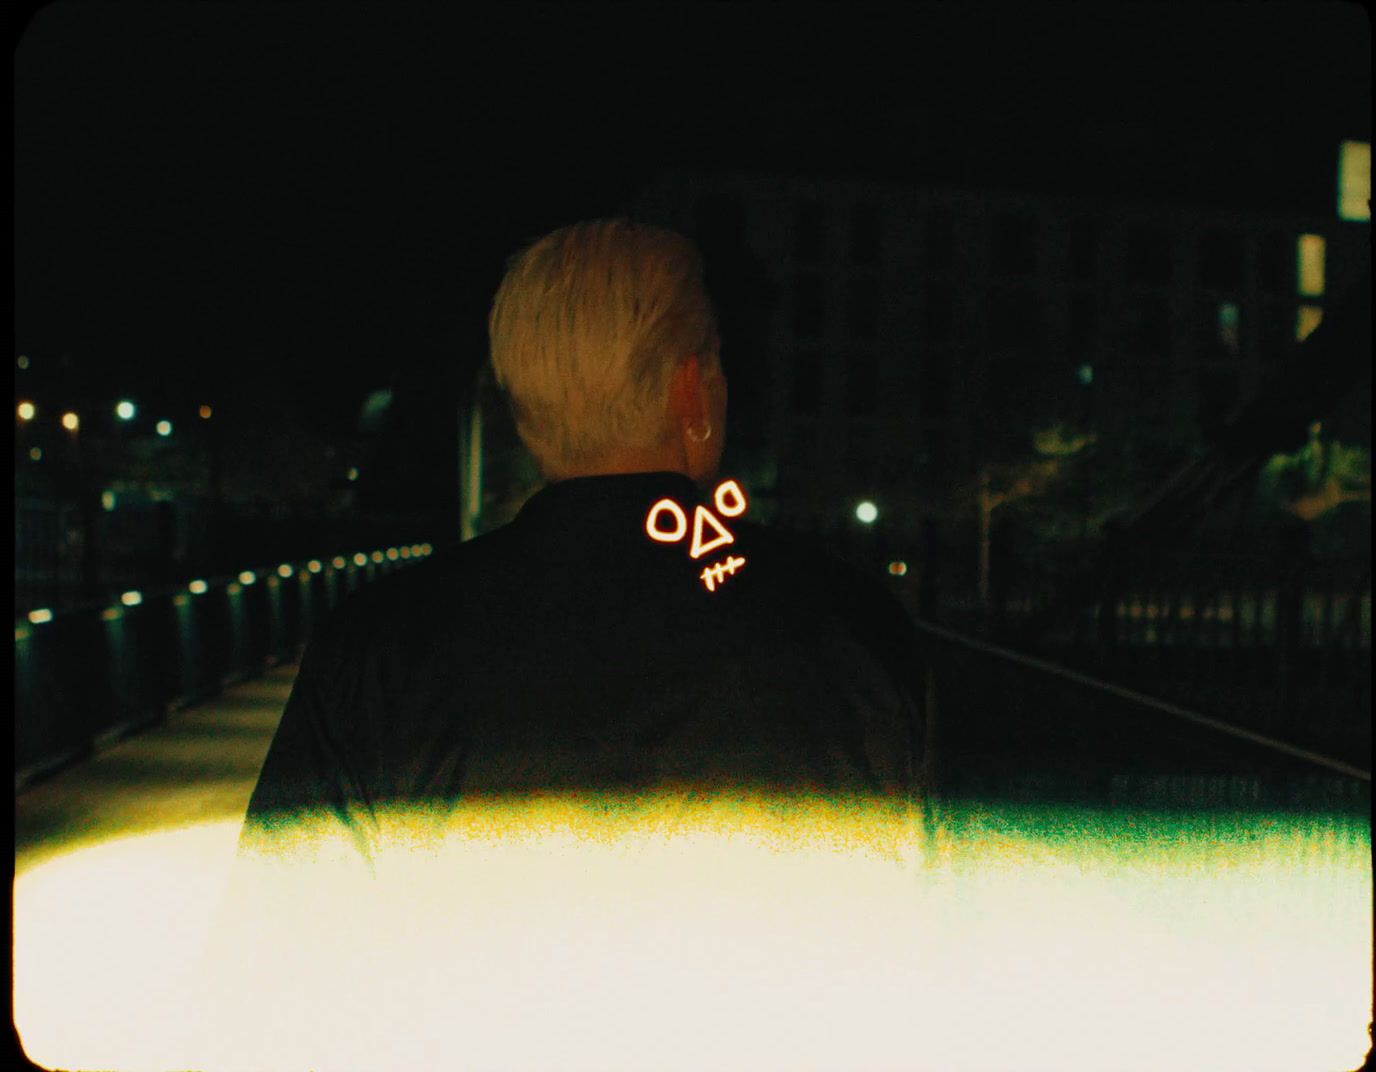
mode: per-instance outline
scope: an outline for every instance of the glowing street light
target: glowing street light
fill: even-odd
[[[136,415],[137,409],[133,402],[126,400],[121,400],[116,407],[116,414],[119,419],[125,421],[132,421]]]
[[[27,422],[33,420],[36,415],[36,408],[33,403],[26,401],[18,403],[17,412],[18,418],[22,421]]]
[[[164,437],[168,437],[172,435],[173,427],[172,423],[167,420],[160,420],[156,426],[156,431],[159,436]]]
[[[864,524],[871,524],[875,522],[878,516],[878,510],[874,503],[867,500],[858,504],[855,510],[855,517]]]
[[[212,407],[208,405],[201,405],[198,410],[198,414],[201,419],[206,420],[210,419],[213,413]]]
[[[80,422],[77,413],[68,411],[61,416],[61,423],[64,429],[74,432],[78,430]]]

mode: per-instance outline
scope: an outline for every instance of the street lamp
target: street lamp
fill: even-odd
[[[63,414],[61,418],[61,423],[63,428],[71,432],[78,432],[80,423],[78,415],[74,412],[69,411]]]
[[[26,401],[18,403],[17,412],[19,420],[26,422],[31,421],[36,417],[36,409],[33,403]]]
[[[156,426],[156,431],[159,436],[164,437],[168,437],[172,435],[173,427],[172,423],[167,420],[160,420]]]
[[[877,520],[878,514],[878,510],[875,504],[867,500],[858,504],[855,510],[855,517],[861,522],[867,525],[872,524]]]
[[[116,407],[116,414],[119,419],[125,421],[132,421],[136,415],[136,406],[131,401],[125,400],[121,400]]]

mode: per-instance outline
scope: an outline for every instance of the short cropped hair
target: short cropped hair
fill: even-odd
[[[697,355],[709,369],[719,364],[719,339],[716,318],[703,284],[701,258],[693,242],[676,232],[623,219],[580,222],[544,236],[511,258],[489,315],[490,359],[495,378],[507,396],[518,434],[548,477],[591,467],[620,451],[655,449],[670,431],[663,425],[669,387],[676,365],[690,355]]]

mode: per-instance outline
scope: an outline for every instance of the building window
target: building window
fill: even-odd
[[[852,353],[846,367],[847,381],[847,398],[849,410],[852,414],[865,415],[872,414],[876,408],[877,390],[877,371],[875,354],[869,350],[860,350]]]
[[[1346,141],[1340,145],[1338,214],[1341,219],[1351,221],[1370,221],[1370,142]]]
[[[1043,343],[1043,328],[1041,308],[1036,295],[1026,288],[1010,287],[997,287],[992,289],[990,296],[990,338],[993,346],[1000,349],[1039,353]]]
[[[1244,254],[1242,238],[1235,233],[1218,230],[1209,230],[1203,237],[1200,255],[1200,273],[1202,285],[1209,290],[1238,290],[1243,286]]]
[[[867,340],[875,338],[877,329],[878,281],[876,275],[853,276],[849,283],[848,331],[852,338]]]
[[[927,287],[923,321],[924,333],[929,341],[938,342],[948,340],[952,333],[955,309],[954,288],[945,283],[931,282]]]
[[[1298,293],[1305,297],[1323,297],[1325,290],[1325,260],[1326,242],[1323,236],[1312,234],[1304,234],[1299,237],[1297,254],[1298,284]]]
[[[1087,280],[1095,277],[1098,267],[1101,230],[1097,221],[1089,220],[1078,220],[1071,223],[1068,237],[1067,260],[1067,269],[1071,278],[1079,280]]]
[[[1171,260],[1169,234],[1155,228],[1139,226],[1128,229],[1126,245],[1126,268],[1127,280],[1130,284],[1143,285],[1163,285],[1169,282],[1171,277]]]
[[[807,413],[815,413],[818,409],[820,397],[820,383],[822,362],[820,352],[815,349],[806,348],[796,351],[793,365],[792,404],[794,410]]]
[[[878,265],[881,255],[881,239],[879,214],[875,206],[867,204],[859,204],[854,207],[852,218],[851,247],[851,258],[853,262],[863,265]]]
[[[950,370],[946,355],[940,352],[931,352],[926,355],[919,366],[918,375],[918,411],[923,418],[943,418],[948,415],[950,390]]]
[[[1281,234],[1269,233],[1260,238],[1257,264],[1258,286],[1268,293],[1288,295],[1294,292],[1296,263],[1291,251],[1292,247],[1288,238]]]
[[[1236,302],[1204,303],[1198,322],[1200,337],[1200,351],[1203,356],[1220,358],[1237,356],[1240,351],[1241,328],[1240,321],[1240,308]]]
[[[991,269],[997,274],[1009,276],[1021,276],[1033,274],[1036,268],[1036,228],[1033,220],[1015,214],[999,213],[994,216],[992,223],[991,246]]]
[[[794,240],[794,255],[796,259],[804,261],[816,261],[822,257],[824,242],[824,212],[821,203],[809,201],[798,204],[795,217]]]
[[[820,338],[823,334],[825,318],[824,313],[822,280],[819,275],[810,273],[797,276],[793,279],[792,294],[792,327],[794,336],[798,338]]]
[[[950,216],[941,210],[926,214],[924,231],[925,262],[928,269],[934,271],[948,270],[954,267],[954,223]]]
[[[1296,340],[1303,342],[1319,326],[1323,318],[1323,308],[1313,305],[1300,305],[1297,310],[1296,327]]]

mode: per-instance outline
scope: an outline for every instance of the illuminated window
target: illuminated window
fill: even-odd
[[[1201,325],[1203,336],[1201,349],[1206,356],[1222,357],[1238,355],[1240,345],[1240,308],[1236,302],[1225,302],[1206,305]]]
[[[1303,342],[1321,323],[1323,316],[1323,308],[1312,305],[1300,305],[1297,312],[1296,329],[1296,339]]]
[[[1351,221],[1370,221],[1370,142],[1346,141],[1340,145],[1339,166],[1338,214],[1341,219]]]
[[[1305,233],[1298,238],[1298,294],[1308,297],[1322,297],[1325,291],[1325,258],[1326,242],[1323,236]]]

